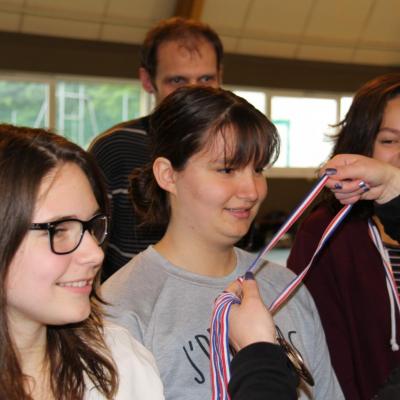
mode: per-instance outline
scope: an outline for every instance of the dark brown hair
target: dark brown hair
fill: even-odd
[[[159,22],[155,27],[148,32],[141,48],[141,66],[146,69],[154,83],[158,65],[157,55],[158,49],[161,44],[168,41],[178,41],[183,43],[188,49],[196,51],[198,40],[204,40],[210,43],[213,47],[215,51],[217,63],[217,70],[221,70],[223,54],[223,46],[218,34],[206,24],[196,21],[179,17],[174,17]]]
[[[30,226],[38,193],[42,180],[50,171],[58,166],[69,162],[77,164],[88,178],[96,199],[102,212],[108,213],[107,199],[99,172],[91,156],[76,145],[57,135],[41,129],[22,128],[0,123],[0,191],[1,195],[0,210],[0,299],[0,399],[17,400],[32,399],[26,389],[26,377],[22,372],[8,327],[7,308],[7,299],[5,285],[9,266]],[[89,378],[100,392],[107,398],[112,398],[118,385],[118,379],[115,367],[103,338],[102,316],[96,291],[99,285],[99,277],[96,278],[90,298],[92,305],[90,316],[80,323],[62,326],[47,326],[47,362],[50,372],[50,383],[54,398],[62,400],[82,400],[85,392],[85,375]]]
[[[242,168],[252,162],[259,169],[275,161],[279,151],[279,138],[275,126],[259,111],[244,99],[226,90],[207,87],[185,87],[177,90],[165,98],[150,117],[151,162],[147,165],[134,171],[130,178],[130,190],[135,210],[144,222],[168,224],[170,216],[170,209],[166,192],[158,186],[152,171],[152,164],[157,157],[166,157],[171,163],[173,168],[177,171],[183,170],[190,157],[214,143],[218,135],[222,135],[226,143],[224,133],[226,129],[231,128],[235,136],[233,148],[226,146],[226,167]]]
[[[368,156],[372,156],[375,142],[383,117],[384,112],[387,104],[390,100],[400,95],[400,73],[391,73],[374,78],[363,85],[356,93],[350,108],[345,117],[338,125],[340,129],[337,135],[334,136],[334,147],[331,156],[348,153]],[[373,205],[371,201],[360,201],[353,206],[352,214],[362,217],[372,216],[373,211]],[[340,204],[331,193],[327,191],[326,197],[331,205],[335,210],[341,207]]]

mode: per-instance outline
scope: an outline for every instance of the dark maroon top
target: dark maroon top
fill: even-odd
[[[393,369],[400,364],[400,351],[392,351],[390,344],[391,333],[390,306],[383,265],[380,256],[368,234],[368,225],[366,220],[346,219],[329,240],[307,275],[304,282],[315,300],[325,332],[333,366],[346,398],[351,400],[372,399]],[[302,224],[296,236],[293,248],[288,259],[288,267],[296,273],[300,273],[309,261],[325,228],[334,216],[327,208],[320,206]],[[399,315],[396,309],[397,340],[400,345],[400,332]]]

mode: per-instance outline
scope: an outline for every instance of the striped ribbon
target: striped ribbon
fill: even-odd
[[[381,256],[385,271],[386,277],[387,282],[393,294],[399,312],[400,314],[400,300],[394,276],[392,270],[390,260],[387,251],[384,246],[379,233],[378,229],[374,223],[370,220],[368,221],[369,233],[372,240],[375,245]]]
[[[210,348],[210,360],[212,395],[212,400],[229,400],[230,398],[227,390],[227,386],[230,379],[230,362],[229,351],[228,318],[230,309],[233,303],[240,304],[240,300],[235,294],[223,292],[215,301],[212,317],[210,332],[211,341]],[[317,247],[310,261],[301,274],[294,278],[272,303],[269,308],[272,314],[282,305],[299,285],[310,268],[313,261],[326,242],[351,209],[351,205],[347,205],[340,210],[325,230]],[[318,195],[324,186],[329,177],[324,174],[312,188],[305,198],[295,209],[271,240],[257,256],[247,271],[251,271],[255,270],[265,254],[272,249]]]

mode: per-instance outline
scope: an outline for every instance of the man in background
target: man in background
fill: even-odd
[[[109,240],[103,270],[103,281],[130,260],[133,256],[161,239],[165,228],[161,226],[141,226],[133,210],[128,191],[128,177],[134,168],[144,165],[150,160],[148,130],[148,116],[121,123],[96,137],[89,148],[96,160],[104,175],[112,207]],[[219,87],[222,80],[222,69],[223,47],[219,37],[208,25],[183,18],[171,18],[160,22],[146,35],[141,52],[141,65],[139,69],[139,77],[143,87],[147,92],[153,94],[157,105],[169,94],[181,86],[190,85],[199,85]]]

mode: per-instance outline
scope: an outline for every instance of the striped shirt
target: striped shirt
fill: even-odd
[[[392,269],[396,284],[399,295],[400,295],[400,246],[394,247],[396,246],[388,245],[386,244],[385,246],[388,252],[389,257]]]
[[[103,268],[103,280],[107,278],[113,273],[124,265],[135,255],[161,239],[163,231],[161,227],[149,226],[140,226],[137,218],[134,213],[128,191],[129,183],[128,178],[134,168],[141,167],[150,161],[149,139],[147,134],[149,118],[144,117],[139,119],[122,123],[117,125],[95,138],[89,148],[89,152],[93,155],[104,176],[111,204],[111,222],[107,248]]]

